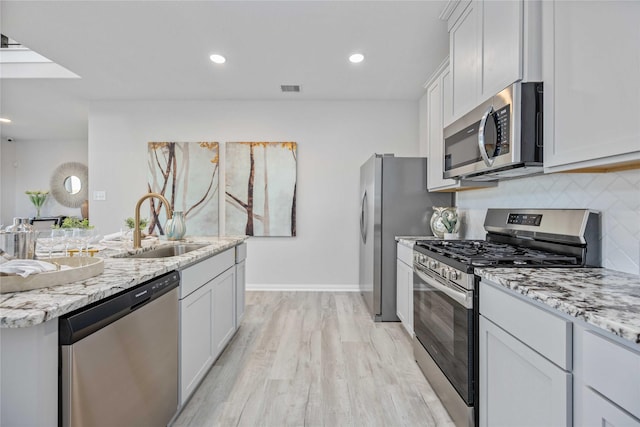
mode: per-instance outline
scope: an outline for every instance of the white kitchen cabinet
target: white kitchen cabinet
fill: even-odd
[[[179,354],[180,372],[180,381],[179,400],[181,406],[188,400],[235,332],[236,322],[235,249],[232,248],[184,269],[181,273],[180,314],[180,350]]]
[[[480,316],[479,335],[480,426],[570,426],[572,422],[571,322],[508,292],[483,281],[480,285]]]
[[[582,425],[605,425],[602,420],[606,420],[613,425],[640,425],[640,348],[629,348],[592,331],[586,330],[582,335],[582,339],[577,345],[576,357],[581,368],[580,377],[583,389],[582,402],[578,402],[576,406],[581,412],[582,419],[580,421]]]
[[[236,310],[234,303],[236,299],[235,292],[235,268],[231,268],[211,281],[213,292],[213,339],[214,359],[220,355],[235,332],[236,324],[235,312]]]
[[[580,170],[602,171],[640,167],[640,35],[640,1],[593,1],[589,2],[545,1],[542,6],[543,30],[544,130],[544,160],[545,172]]]
[[[541,33],[540,2],[519,0],[473,0],[469,3],[461,2],[454,11],[449,17],[450,56],[452,79],[452,118],[455,120],[516,81],[541,81]]]
[[[397,299],[396,308],[398,317],[411,337],[414,335],[413,324],[413,250],[401,243],[397,243],[397,276],[396,295]]]
[[[481,315],[480,320],[480,426],[571,426],[571,374],[563,370]]]
[[[450,71],[447,60],[441,66],[438,73],[432,82],[427,88],[426,96],[426,119],[420,119],[426,121],[426,126],[428,150],[428,169],[427,186],[429,191],[439,191],[457,187],[459,181],[452,179],[447,179],[443,178],[444,165],[444,139],[443,134],[444,124],[445,106],[444,79],[450,80]],[[452,93],[447,93],[449,101]],[[448,101],[448,107],[452,103]]]
[[[632,416],[590,388],[586,387],[583,396],[581,407],[582,412],[581,415],[582,420],[580,425],[584,427],[619,426],[630,427],[640,427],[640,420]]]
[[[236,328],[240,326],[241,321],[244,315],[245,307],[246,277],[246,264],[247,244],[243,243],[240,245],[236,246],[236,258],[235,260],[236,264],[235,268],[236,274],[236,313],[235,311],[236,319]]]
[[[480,101],[488,99],[516,81],[522,79],[522,55],[523,29],[522,25],[524,2],[511,0],[509,1],[482,1],[477,4],[481,8],[482,24],[482,39],[480,67]]]
[[[184,404],[192,394],[215,360],[214,351],[214,321],[213,317],[214,297],[212,283],[207,283],[180,301],[180,329],[181,333],[180,342],[180,405]]]
[[[239,327],[242,320],[244,316],[245,306],[246,278],[246,261],[242,261],[236,264],[235,268],[236,272],[236,327]]]
[[[479,75],[481,67],[481,47],[482,23],[478,0],[472,0],[461,15],[457,17],[456,21],[451,27],[449,34],[451,68],[452,78],[452,105],[454,118],[459,117],[474,108],[479,103]]]
[[[427,91],[420,101],[421,147],[421,154],[428,157],[427,184],[428,191],[457,191],[463,189],[486,187],[495,185],[495,183],[471,182],[444,178],[444,143],[443,130],[446,125],[445,120],[451,121],[453,116],[452,105],[452,94],[451,75],[448,58],[446,59],[434,74],[427,84]]]

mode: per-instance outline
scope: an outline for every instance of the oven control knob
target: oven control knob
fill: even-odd
[[[438,267],[438,262],[434,260],[433,260],[431,261],[430,262],[429,268],[430,267],[432,269],[437,269]]]
[[[441,273],[440,273],[443,278],[447,278],[447,274],[449,270],[449,269],[443,267],[441,270]]]
[[[460,276],[459,272],[454,270],[450,270],[449,273],[449,279],[452,280],[456,280],[460,278]]]

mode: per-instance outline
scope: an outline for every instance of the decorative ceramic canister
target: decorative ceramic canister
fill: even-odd
[[[179,240],[183,238],[186,232],[186,225],[183,211],[174,211],[171,219],[167,220],[165,227],[165,231],[166,235],[169,240]]]
[[[433,207],[433,214],[430,221],[430,227],[434,235],[440,239],[444,238],[445,233],[457,233],[459,229],[460,223],[458,220],[457,207]]]

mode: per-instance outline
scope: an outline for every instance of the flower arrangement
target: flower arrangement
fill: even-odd
[[[31,202],[36,208],[36,217],[40,217],[40,212],[41,208],[45,202],[50,191],[44,191],[36,190],[38,191],[30,190],[24,191],[28,196]]]

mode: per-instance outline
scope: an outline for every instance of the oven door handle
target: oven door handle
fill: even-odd
[[[489,117],[493,112],[493,106],[489,106],[483,115],[480,121],[478,132],[478,142],[479,150],[484,162],[487,167],[493,166],[494,158],[490,158],[487,152],[486,146],[487,142],[485,136],[486,124]]]
[[[414,267],[414,271],[418,276],[422,280],[435,289],[444,293],[461,305],[468,309],[473,308],[472,292],[460,289],[456,286],[451,284],[443,283],[420,270]]]

